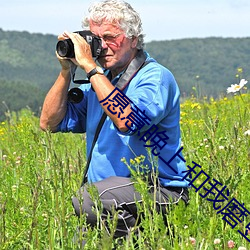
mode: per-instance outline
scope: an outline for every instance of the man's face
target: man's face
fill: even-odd
[[[90,29],[92,33],[101,38],[103,51],[101,55],[98,59],[98,61],[103,67],[112,71],[120,71],[124,69],[129,63],[133,58],[135,54],[137,39],[130,39],[126,37],[123,30],[122,30],[116,25],[104,21],[101,25],[90,21]]]

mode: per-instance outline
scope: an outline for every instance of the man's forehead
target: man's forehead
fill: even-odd
[[[121,29],[118,23],[111,22],[104,20],[101,22],[95,22],[91,20],[90,21],[90,28],[91,30],[94,29],[97,31],[102,31],[102,32],[111,30],[112,31],[121,31]]]

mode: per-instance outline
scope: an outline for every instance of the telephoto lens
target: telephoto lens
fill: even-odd
[[[56,50],[59,56],[63,57],[74,58],[75,56],[74,50],[74,46],[71,40],[69,39],[64,40],[58,41],[57,45],[56,46]]]

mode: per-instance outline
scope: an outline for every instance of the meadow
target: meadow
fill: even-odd
[[[168,226],[164,225],[162,215],[157,214],[154,209],[154,203],[147,195],[146,185],[141,180],[138,190],[143,194],[144,202],[139,206],[139,210],[144,214],[139,234],[131,233],[126,240],[114,241],[112,237],[116,222],[107,221],[112,234],[107,234],[100,221],[98,230],[89,228],[86,234],[87,244],[85,249],[134,249],[150,249],[154,250],[185,249],[209,250],[216,249],[250,249],[250,235],[246,229],[250,219],[250,192],[249,187],[250,171],[250,94],[237,92],[235,94],[230,93],[219,99],[193,97],[184,101],[181,105],[181,125],[183,145],[183,153],[189,167],[193,166],[193,161],[201,166],[197,173],[202,170],[211,177],[210,182],[198,190],[193,187],[190,188],[190,202],[188,206],[180,205],[170,208],[167,220],[171,222]],[[85,139],[83,134],[53,134],[40,131],[38,117],[34,116],[31,110],[25,109],[17,113],[6,112],[6,121],[0,123],[0,249],[12,250],[29,249],[48,249],[52,250],[61,249],[81,249],[76,239],[79,235],[76,230],[77,226],[85,225],[84,215],[79,221],[75,216],[71,202],[71,198],[80,187],[85,164]],[[234,211],[235,218],[218,213],[218,206],[224,207],[233,197],[246,209],[241,217],[237,211],[242,212],[243,208],[239,206]],[[139,156],[126,164],[131,165],[143,165],[143,158]],[[205,195],[216,181],[218,185],[209,194]],[[192,183],[197,187],[203,182],[204,178]],[[101,207],[96,197],[97,214]],[[134,177],[139,180],[140,176],[134,173]],[[239,229],[245,236],[240,234]]]

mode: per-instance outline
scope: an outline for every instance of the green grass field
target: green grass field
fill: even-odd
[[[224,206],[233,198],[237,199],[244,207],[250,211],[250,193],[249,189],[250,169],[250,94],[238,94],[216,100],[191,98],[181,104],[181,124],[183,144],[183,153],[188,165],[193,166],[192,161],[198,163],[203,171],[211,177],[210,182],[219,181],[222,185],[216,186],[220,190],[226,185],[229,192],[227,201],[218,202],[208,201],[207,198],[214,199],[217,194],[209,194],[205,199],[199,195],[207,193],[203,188],[196,192],[195,188],[190,189],[190,203],[187,207],[180,205],[172,208],[167,216],[170,226],[166,227],[162,221],[162,216],[157,214],[154,210],[154,204],[147,196],[146,186],[142,184],[138,188],[143,195],[145,201],[139,208],[145,215],[141,223],[143,229],[137,236],[132,232],[125,241],[118,245],[116,249],[136,249],[135,240],[138,249],[168,250],[173,249],[230,249],[231,244],[236,249],[250,249],[250,243],[240,235],[239,230],[245,233],[245,227],[250,221],[250,216],[247,212],[241,222],[235,220],[237,225],[233,228],[224,220],[222,215],[213,207]],[[85,144],[84,135],[77,134],[51,134],[40,131],[38,118],[33,115],[29,109],[16,113],[6,113],[6,120],[0,124],[0,249],[10,250],[15,249],[81,249],[74,239],[77,226],[85,225],[84,216],[79,222],[74,215],[71,198],[79,188],[85,164]],[[85,249],[112,249],[116,243],[112,239],[112,232],[116,223],[108,221],[111,229],[111,235],[107,235],[100,222],[100,229],[90,229],[87,233],[87,244]],[[133,159],[129,164],[141,164],[141,158]],[[196,180],[196,186],[202,183],[202,179]],[[207,182],[206,189],[212,188]],[[223,196],[218,197],[222,200]]]

